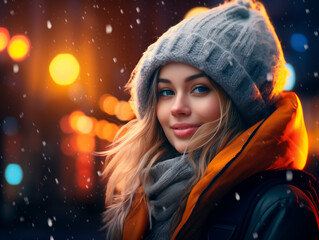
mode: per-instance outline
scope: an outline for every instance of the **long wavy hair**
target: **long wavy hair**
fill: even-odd
[[[121,128],[116,137],[109,150],[100,154],[106,155],[106,166],[103,172],[103,175],[106,182],[106,193],[105,197],[106,209],[104,213],[104,217],[107,239],[121,239],[124,226],[125,219],[131,207],[134,195],[140,187],[143,187],[148,180],[149,171],[152,166],[164,153],[166,154],[171,151],[173,147],[169,144],[156,116],[157,92],[157,81],[159,70],[153,73],[151,87],[147,104],[147,110],[145,116],[142,118],[133,119]],[[182,199],[180,208],[174,213],[171,229],[171,233],[175,228],[180,220],[185,207],[187,198],[193,186],[202,178],[209,163],[219,151],[223,148],[245,128],[245,124],[231,101],[222,90],[211,81],[215,88],[219,99],[220,115],[219,119],[202,125],[193,136],[184,154],[187,153],[190,161],[195,170],[195,175],[190,181]],[[134,95],[135,88],[134,83],[129,82],[127,86],[131,91]],[[150,210],[147,197],[145,195],[145,199],[148,206],[148,212],[150,217]],[[198,157],[198,164],[195,164],[194,157]]]

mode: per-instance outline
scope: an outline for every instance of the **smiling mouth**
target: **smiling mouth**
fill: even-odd
[[[184,127],[176,128],[172,128],[175,129],[179,130],[183,129],[196,128],[198,128],[202,125],[199,125],[195,126]]]
[[[197,130],[201,125],[188,125],[190,126],[177,127],[173,127],[173,132],[176,137],[183,138],[187,138],[192,136]]]

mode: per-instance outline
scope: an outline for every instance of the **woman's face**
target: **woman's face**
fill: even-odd
[[[157,109],[157,117],[164,132],[168,140],[175,149],[180,153],[184,152],[191,138],[201,125],[218,119],[220,115],[220,108],[216,89],[213,86],[208,78],[198,69],[190,65],[183,63],[177,63],[173,62],[166,65],[161,68],[157,85],[158,98]]]

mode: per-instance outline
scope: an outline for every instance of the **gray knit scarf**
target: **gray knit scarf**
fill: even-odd
[[[194,175],[194,170],[189,161],[187,155],[182,155],[177,157],[160,161],[156,163],[151,167],[149,175],[150,179],[144,187],[144,190],[149,199],[152,220],[151,227],[145,239],[151,239],[162,240],[170,238],[170,225],[172,217],[178,208],[182,197],[185,191],[185,188],[189,181]]]

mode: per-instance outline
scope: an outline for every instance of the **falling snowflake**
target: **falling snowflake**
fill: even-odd
[[[18,73],[19,71],[19,65],[18,64],[14,64],[13,67],[13,71],[14,73]]]
[[[236,191],[235,193],[235,198],[238,202],[240,200],[240,196]]]
[[[111,34],[112,32],[112,27],[109,23],[107,26],[106,24],[106,34]]]
[[[293,172],[290,170],[289,169],[286,173],[286,180],[288,181],[292,181],[293,177]]]
[[[49,217],[47,221],[49,227],[52,227],[53,225],[53,223],[51,219]]]
[[[52,28],[52,24],[50,20],[48,20],[47,23],[47,28],[50,29]]]

